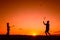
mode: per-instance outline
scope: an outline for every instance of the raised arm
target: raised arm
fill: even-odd
[[[43,20],[43,24],[46,25],[44,21]]]

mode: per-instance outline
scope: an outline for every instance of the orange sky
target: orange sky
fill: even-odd
[[[57,34],[55,33],[60,34],[60,2],[57,0],[25,0],[21,1],[17,0],[19,1],[15,0],[16,1],[12,0],[14,1],[10,0],[11,1],[7,0],[6,1],[4,0],[2,1],[0,0],[0,34],[6,34],[6,23],[9,22],[10,24],[10,34],[17,34],[26,35],[30,35],[36,33],[38,35],[42,35],[43,34],[44,36],[45,26],[43,24],[43,20],[44,20],[43,17],[46,17],[46,20],[45,21],[50,20],[50,33],[53,34]]]

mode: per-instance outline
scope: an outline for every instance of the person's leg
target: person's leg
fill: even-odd
[[[6,36],[7,34],[8,36],[9,32],[7,27],[7,31]]]
[[[48,31],[48,33],[50,37],[50,33]]]
[[[46,36],[47,36],[47,32],[45,31]]]

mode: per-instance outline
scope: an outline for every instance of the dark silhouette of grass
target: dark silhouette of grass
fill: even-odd
[[[39,35],[35,36],[29,35],[31,36],[27,35],[0,35],[0,40],[59,40],[60,38],[60,36],[55,36],[53,35],[49,36],[45,36]]]

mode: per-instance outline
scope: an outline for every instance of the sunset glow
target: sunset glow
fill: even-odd
[[[9,22],[10,28],[10,35],[34,35],[32,36],[41,35],[45,35],[45,28],[46,28],[44,24],[43,25],[43,21],[45,21],[45,24],[48,19],[50,22],[50,28],[49,32],[53,35],[54,34],[60,34],[60,1],[55,0],[57,1],[50,0],[46,1],[48,0],[44,1],[46,0],[25,0],[27,1],[23,0],[25,1],[20,0],[20,1],[15,0],[15,1],[10,0],[8,1],[4,1],[0,0],[0,34],[6,34],[7,32],[6,28],[7,30],[6,23]],[[45,18],[44,19],[44,17],[45,17]]]
[[[36,36],[35,32],[34,34],[33,32],[33,36]]]

